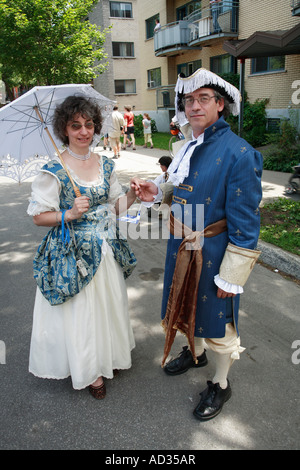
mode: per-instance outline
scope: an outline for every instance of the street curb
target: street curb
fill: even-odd
[[[259,240],[257,247],[261,252],[259,260],[274,268],[282,272],[292,276],[296,278],[296,279],[300,279],[300,257],[292,254],[280,248],[266,242]]]

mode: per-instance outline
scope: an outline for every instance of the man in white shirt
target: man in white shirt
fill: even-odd
[[[109,135],[110,143],[114,153],[114,157],[112,158],[119,158],[120,156],[121,145],[120,138],[121,134],[123,134],[124,130],[125,123],[124,119],[122,115],[118,110],[118,106],[116,104],[113,109],[112,116],[112,126],[109,131]]]

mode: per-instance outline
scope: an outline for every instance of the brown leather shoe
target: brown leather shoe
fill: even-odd
[[[95,387],[91,385],[89,385],[89,391],[92,395],[95,398],[99,400],[102,399],[104,399],[106,395],[106,387],[104,382],[99,386]]]

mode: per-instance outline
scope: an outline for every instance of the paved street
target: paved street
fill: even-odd
[[[299,449],[300,326],[299,313],[299,284],[260,264],[256,265],[241,298],[240,322],[241,344],[247,349],[231,368],[230,377],[233,394],[218,417],[206,423],[198,422],[191,414],[199,399],[199,395],[214,372],[212,359],[208,351],[209,365],[202,369],[194,369],[176,377],[168,377],[160,367],[165,336],[160,325],[160,312],[166,240],[137,238],[129,240],[138,260],[137,268],[127,282],[130,311],[136,342],[132,357],[132,368],[119,374],[116,378],[107,382],[107,395],[104,401],[96,401],[87,390],[73,391],[70,379],[60,381],[39,379],[28,373],[28,360],[35,289],[32,273],[32,258],[46,230],[35,226],[26,212],[30,190],[30,182],[18,184],[0,177],[0,268],[1,290],[0,339],[6,346],[6,364],[0,364],[0,449],[88,449],[121,451],[148,450],[152,451],[177,450],[219,450]],[[120,182],[125,185],[134,174],[147,178],[160,174],[157,158],[167,152],[139,148],[137,152],[124,151],[116,166]],[[263,180],[264,198],[272,198],[283,194],[285,175],[265,171]],[[185,343],[184,337],[178,334],[172,354],[177,354]],[[149,224],[145,215],[140,225]]]

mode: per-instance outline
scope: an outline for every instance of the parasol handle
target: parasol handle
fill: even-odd
[[[41,115],[37,106],[34,107],[34,108],[37,115],[40,120],[44,125],[44,129],[45,129],[57,153],[61,161],[62,165],[67,173],[73,187],[76,197],[80,197],[81,195],[79,188],[75,185],[74,181],[64,161],[56,144],[50,133],[48,128]]]

